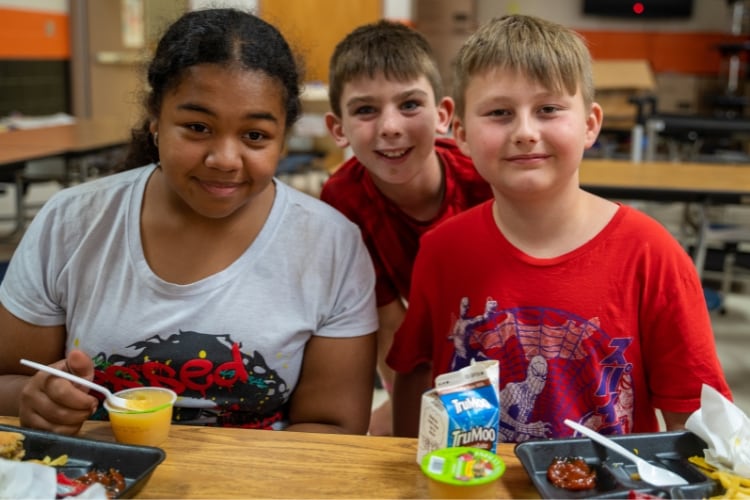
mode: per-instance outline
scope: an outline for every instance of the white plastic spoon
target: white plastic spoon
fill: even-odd
[[[564,423],[568,426],[611,450],[616,452],[634,462],[642,480],[655,486],[687,485],[688,483],[684,478],[669,470],[654,465],[631,452],[619,444],[591,429],[568,419],[564,419]]]
[[[110,406],[130,410],[137,409],[131,407],[128,400],[114,395],[111,391],[104,387],[88,380],[74,375],[70,373],[25,359],[21,359],[19,363],[34,368],[71,381],[101,393],[105,396]]]

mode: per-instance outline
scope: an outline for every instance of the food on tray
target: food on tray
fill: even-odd
[[[22,459],[25,453],[23,442],[25,438],[23,434],[16,432],[4,431],[0,431],[0,457],[13,460],[18,460]]]
[[[126,489],[126,485],[125,480],[122,474],[116,469],[111,468],[107,471],[91,471],[77,478],[71,479],[61,473],[57,474],[58,491],[57,498],[63,498],[67,496],[76,496],[88,489],[90,485],[98,484],[104,487],[108,498],[115,498]]]
[[[69,478],[61,472],[55,472],[55,467],[64,466],[68,460],[68,455],[64,454],[54,458],[47,456],[41,459],[24,459],[25,455],[24,443],[25,435],[19,432],[5,431],[0,431],[0,458],[11,461],[3,463],[0,469],[0,498],[13,498],[17,492],[23,492],[30,497],[47,497],[43,492],[56,490],[55,497],[62,498],[80,495],[91,486],[98,483],[108,498],[115,498],[126,489],[126,483],[124,477],[118,470],[110,468],[108,472],[93,470],[79,477]]]
[[[38,498],[59,499],[79,496],[85,492],[86,498],[116,498],[125,490],[126,486],[125,478],[118,470],[110,468],[107,472],[95,470],[73,478],[68,477],[53,466],[47,465],[37,460],[12,460],[1,458],[0,463],[0,499],[9,498]]]
[[[22,433],[10,431],[0,431],[0,458],[3,458],[18,461],[22,460],[25,456],[24,442],[25,437]],[[42,459],[27,459],[24,461],[53,466],[65,465],[68,459],[67,455],[61,455],[53,459],[47,455]]]
[[[521,442],[515,446],[515,452],[541,497],[553,499],[588,497],[592,495],[609,498],[626,498],[631,490],[640,495],[645,492],[664,496],[666,490],[674,498],[706,498],[720,494],[723,489],[719,483],[688,462],[689,457],[702,455],[708,444],[694,433],[687,431],[667,431],[656,433],[631,434],[612,436],[613,440],[630,450],[638,450],[638,456],[652,462],[657,462],[677,472],[688,481],[689,485],[656,488],[642,481],[635,481],[632,475],[634,467],[620,456],[600,447],[587,438],[574,437]],[[595,489],[579,491],[562,489],[554,485],[546,473],[555,457],[581,457],[596,473]]]
[[[707,476],[719,482],[725,488],[725,492],[715,498],[746,498],[750,497],[750,479],[725,470],[720,470],[707,462],[704,457],[698,456],[692,456],[687,459],[699,468]]]
[[[589,490],[596,487],[596,471],[590,467],[582,457],[555,457],[552,461],[547,470],[547,476],[550,482],[557,487],[573,491]]]
[[[80,478],[90,471],[99,471],[89,474],[89,478],[95,474],[103,474],[107,477],[108,486],[123,490],[116,494],[107,493],[105,485],[98,482],[89,486],[79,498],[132,497],[140,491],[149,480],[154,470],[164,459],[166,455],[162,449],[130,446],[115,443],[58,434],[52,432],[21,428],[16,426],[0,425],[0,433],[9,432],[24,435],[25,456],[20,460],[0,459],[0,498],[53,498],[57,495],[62,499],[64,491],[70,491],[70,488],[64,488],[60,481],[71,482]],[[4,478],[11,477],[17,485],[21,474],[32,476],[31,484],[41,487],[43,482],[37,479],[38,474],[49,479],[45,484],[47,493],[43,495],[30,494],[26,489],[18,490],[27,494],[6,495]],[[71,493],[66,493],[65,499],[72,499]],[[21,488],[28,488],[29,484],[25,483]]]
[[[63,466],[67,464],[68,458],[68,454],[64,454],[55,458],[49,457],[51,456],[46,456],[42,459],[29,459],[25,461],[56,467],[59,466]]]

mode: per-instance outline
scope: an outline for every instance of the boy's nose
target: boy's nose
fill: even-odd
[[[513,142],[517,144],[528,142],[534,143],[538,141],[538,128],[536,122],[533,118],[521,116],[519,115],[515,122],[516,125],[513,130]]]
[[[401,134],[401,125],[400,123],[401,117],[399,112],[388,110],[383,110],[380,121],[380,134],[383,136],[392,136]]]

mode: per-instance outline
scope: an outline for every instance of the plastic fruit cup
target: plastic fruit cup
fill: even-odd
[[[424,456],[421,465],[422,470],[429,480],[429,492],[431,498],[496,498],[496,481],[505,472],[505,463],[495,454],[487,450],[469,447],[454,447],[436,450]]]
[[[105,399],[104,406],[108,412],[112,430],[116,440],[122,443],[138,445],[157,446],[163,443],[167,439],[171,425],[173,406],[176,399],[176,393],[169,389],[157,387],[139,387],[116,392],[117,396],[130,400],[137,409],[123,409],[111,407]]]

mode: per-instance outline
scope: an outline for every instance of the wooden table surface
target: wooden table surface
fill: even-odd
[[[581,186],[585,189],[608,197],[613,196],[632,197],[636,199],[658,199],[666,201],[710,201],[720,203],[750,203],[750,164],[718,164],[696,163],[647,162],[636,163],[619,160],[583,159],[579,176]]]
[[[13,144],[0,144],[0,166],[22,164],[29,161],[42,159],[66,154],[67,150],[54,145],[42,144],[35,145],[25,144]]]
[[[70,124],[21,130],[15,130],[0,133],[0,165],[8,165],[58,155],[73,155],[86,154],[93,151],[126,144],[129,140],[130,128],[128,122],[117,120],[100,120],[78,119],[75,123]]]
[[[416,463],[416,439],[386,437],[358,436],[186,426],[174,425],[163,447],[167,458],[157,468],[137,498],[423,498],[429,497],[427,481]],[[540,498],[538,493],[514,453],[512,444],[501,444],[497,453],[508,468],[497,484],[496,498]],[[86,422],[79,437],[108,441],[114,441],[108,422]],[[18,425],[18,418],[0,416],[0,424]]]

